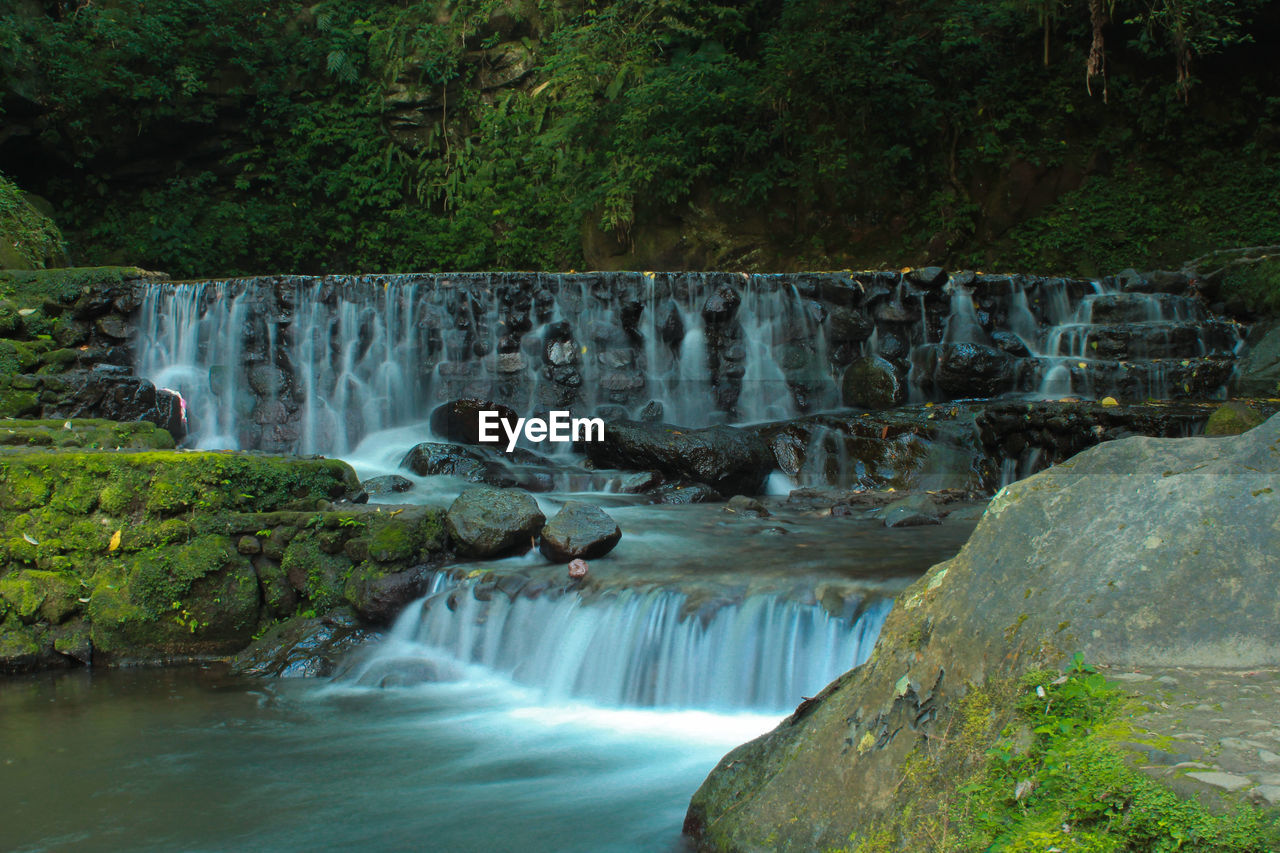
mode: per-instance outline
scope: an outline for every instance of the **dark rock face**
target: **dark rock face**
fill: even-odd
[[[361,619],[375,625],[389,625],[404,606],[423,595],[429,587],[433,570],[423,564],[403,571],[383,574],[375,572],[353,574],[344,588],[345,596]]]
[[[360,623],[350,610],[340,609],[321,617],[292,619],[274,628],[231,660],[231,673],[259,677],[327,677],[333,674],[342,660],[358,647],[377,638],[379,634]]]
[[[481,486],[466,489],[452,504],[446,517],[447,526],[450,534],[462,552],[475,557],[487,557],[527,551],[544,525],[546,520],[533,497],[526,492],[514,489],[500,489]]]
[[[655,503],[674,505],[711,502],[722,500],[722,495],[705,484],[688,482],[678,482],[665,484],[654,489],[648,493]]]
[[[1280,548],[1280,416],[1236,437],[1175,439],[1132,438],[1105,443],[998,493],[960,555],[936,566],[899,597],[869,662],[839,678],[772,732],[728,754],[693,797],[685,826],[702,850],[812,850],[844,846],[879,820],[921,803],[902,801],[899,785],[909,753],[960,724],[956,705],[971,686],[1019,676],[1028,669],[1059,665],[1077,650],[1090,662],[1128,667],[1181,666],[1275,667],[1280,664],[1280,613],[1275,596],[1280,570],[1274,556]]]
[[[479,452],[451,444],[423,443],[413,447],[401,462],[401,466],[422,476],[439,475],[455,476],[469,481],[501,487],[516,486],[517,478],[501,463],[487,458]]]
[[[847,368],[842,383],[842,397],[844,405],[876,410],[888,409],[900,404],[904,398],[904,391],[896,369],[888,360],[872,356],[855,359]]]
[[[673,480],[683,479],[703,483],[721,492],[758,494],[774,462],[768,447],[757,435],[724,425],[689,431],[669,425],[625,421],[606,425],[604,441],[586,445],[587,455],[596,466],[634,470],[656,470]]]
[[[468,398],[456,400],[443,404],[432,411],[429,420],[430,431],[437,437],[464,444],[481,444],[480,435],[480,413],[484,411],[498,411],[498,420],[509,424],[513,430],[520,416],[515,411],[506,406],[484,400]],[[495,430],[501,441],[505,446],[505,435],[501,426],[497,426]]]
[[[540,531],[539,551],[552,562],[565,563],[578,558],[590,560],[603,556],[613,549],[621,539],[621,531],[615,520],[597,506],[576,501],[568,501],[561,509]]]
[[[926,365],[935,386],[950,397],[961,398],[990,397],[1012,390],[1014,386],[1014,359],[1005,351],[989,345],[970,343],[947,343],[921,347],[913,356],[918,365]]]

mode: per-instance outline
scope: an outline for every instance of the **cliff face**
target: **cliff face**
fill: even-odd
[[[1082,654],[1085,660],[1145,671],[1157,667],[1261,669],[1265,674],[1280,666],[1280,610],[1274,554],[1280,539],[1274,484],[1280,458],[1280,419],[1274,418],[1237,438],[1132,439],[1103,444],[1047,471],[1007,487],[994,498],[978,528],[957,558],[936,566],[898,599],[870,661],[840,678],[771,733],[727,755],[693,798],[685,829],[708,850],[799,850],[856,848],[897,838],[908,849],[948,849],[943,844],[912,846],[913,823],[946,826],[948,808],[972,765],[918,785],[921,763],[946,759],[952,744],[984,731],[988,741],[970,746],[979,763],[1023,700],[1016,686],[1023,673]],[[1085,831],[1090,819],[1064,809],[1062,820]],[[1244,694],[1218,697],[1229,708],[1252,701]],[[1262,843],[1220,849],[1269,849]],[[1115,737],[1116,741],[1140,739],[1132,731]],[[1252,784],[1242,775],[1238,791]]]

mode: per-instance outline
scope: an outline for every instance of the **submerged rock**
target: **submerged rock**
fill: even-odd
[[[1237,437],[1172,439],[1130,438],[1103,444],[999,492],[960,555],[936,566],[899,596],[869,662],[836,680],[772,732],[728,754],[693,797],[684,828],[704,850],[807,850],[843,847],[866,837],[880,822],[933,805],[929,791],[901,785],[907,756],[932,749],[965,724],[958,703],[972,691],[1017,680],[1026,670],[1060,665],[1077,650],[1087,662],[1127,667],[1280,666],[1280,630],[1275,591],[1280,581],[1280,489],[1280,415]]]
[[[568,501],[561,509],[540,531],[539,551],[552,562],[566,563],[577,559],[593,559],[604,556],[616,546],[621,537],[621,531],[615,520],[597,506],[576,501]]]
[[[886,527],[893,528],[940,524],[942,520],[938,511],[938,507],[927,494],[917,494],[893,502],[878,511],[877,516],[883,520]]]
[[[606,425],[604,440],[585,445],[587,455],[596,466],[638,471],[656,470],[673,480],[687,480],[703,483],[721,492],[759,494],[773,463],[773,456],[767,444],[755,434],[727,426],[716,426],[700,429],[686,429],[670,425],[624,421]]]
[[[480,486],[467,489],[453,502],[445,518],[449,533],[462,552],[475,557],[500,556],[529,550],[546,520],[532,495],[518,489],[502,489]]]

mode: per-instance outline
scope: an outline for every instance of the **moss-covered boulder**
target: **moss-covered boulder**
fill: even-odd
[[[159,660],[226,654],[246,646],[264,619],[262,585],[252,556],[238,547],[246,517],[251,528],[271,522],[270,510],[337,499],[359,488],[357,478],[343,462],[318,459],[289,459],[244,454],[162,451],[36,450],[24,448],[0,452],[0,671],[36,668],[60,662],[95,660],[100,663]],[[13,426],[14,441],[75,433],[88,443],[172,444],[170,437],[150,425],[122,425],[99,422],[63,425],[35,424]],[[296,513],[286,513],[287,520],[296,524]]]
[[[1218,407],[1210,416],[1205,427],[1205,434],[1211,436],[1237,435],[1262,423],[1264,419],[1260,413],[1246,404],[1238,401],[1230,401]]]
[[[1060,665],[1077,651],[1093,662],[1136,667],[1280,667],[1280,487],[1280,415],[1237,437],[1175,439],[1130,438],[1103,444],[999,492],[960,555],[936,567],[901,595],[867,664],[841,677],[772,732],[728,754],[693,797],[685,829],[707,850],[933,849],[919,827],[937,828],[938,801],[955,792],[957,774],[940,774],[933,787],[911,784],[922,759],[975,731],[994,733],[1015,721],[1012,688],[1028,670]],[[976,739],[969,761],[981,761],[996,744]],[[1263,842],[1217,849],[1266,850]]]

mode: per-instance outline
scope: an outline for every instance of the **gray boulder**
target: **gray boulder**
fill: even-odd
[[[478,557],[500,556],[528,551],[546,520],[533,496],[518,489],[500,489],[483,486],[467,488],[453,503],[446,516],[446,524],[450,535],[460,551],[468,555]]]
[[[965,726],[958,705],[967,691],[1019,678],[1026,670],[1060,665],[1075,651],[1092,663],[1129,667],[1280,666],[1280,488],[1280,415],[1239,436],[1168,439],[1134,437],[1098,445],[1051,469],[1006,487],[992,500],[972,537],[956,557],[938,565],[900,595],[869,662],[839,678],[772,732],[728,754],[693,797],[685,827],[702,849],[809,850],[844,847],[882,819],[933,803],[903,800],[901,782],[908,755]]]
[[[722,493],[759,494],[774,463],[773,455],[766,443],[756,434],[726,426],[690,429],[664,424],[621,421],[606,425],[604,440],[586,444],[583,449],[597,467],[639,471],[658,471],[671,480],[687,480],[703,483]]]
[[[579,558],[588,560],[604,556],[616,546],[623,534],[615,520],[597,506],[576,501],[568,501],[561,509],[540,531],[539,551],[552,562],[566,563]]]

